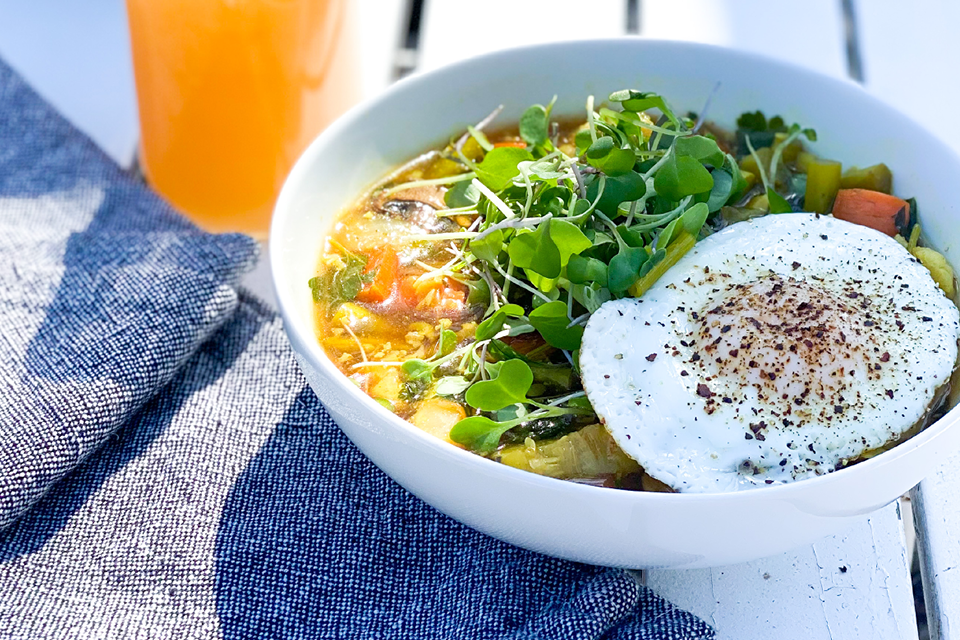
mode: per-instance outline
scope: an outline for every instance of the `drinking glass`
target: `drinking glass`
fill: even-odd
[[[330,122],[359,99],[357,40],[351,8],[348,0],[127,0],[141,132],[139,163],[148,183],[199,225],[211,231],[240,231],[265,238],[273,205],[287,172],[308,143]]]

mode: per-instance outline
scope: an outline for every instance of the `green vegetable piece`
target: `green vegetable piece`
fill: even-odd
[[[695,136],[681,137],[676,140],[674,147],[674,152],[679,156],[686,156],[691,157],[704,164],[708,164],[717,168],[723,166],[725,156],[715,141],[704,136]]]
[[[711,191],[713,184],[713,179],[709,171],[698,161],[692,157],[672,155],[657,172],[654,181],[654,185],[658,195],[674,201],[678,201],[687,196]]]
[[[479,201],[481,194],[479,190],[471,180],[464,180],[456,183],[448,189],[444,196],[444,202],[448,208],[453,208],[466,207],[476,205]]]
[[[641,276],[629,290],[629,294],[634,297],[640,297],[671,267],[695,245],[697,239],[683,230],[675,241],[671,243],[666,250],[659,249],[643,267],[651,266],[641,271]]]
[[[583,333],[583,327],[578,325],[568,327],[570,321],[567,315],[567,305],[561,301],[556,301],[541,305],[529,314],[529,321],[540,333],[546,342],[552,346],[569,351],[579,349]]]
[[[657,249],[665,249],[683,229],[680,217],[679,217],[671,221],[665,228],[661,230],[657,237],[655,245]]]
[[[308,285],[311,289],[313,301],[317,303],[323,302],[322,291],[323,290],[322,283],[322,279],[319,275],[308,280]]]
[[[478,165],[476,171],[478,179],[486,186],[494,192],[500,191],[510,185],[513,179],[520,173],[517,167],[520,162],[533,160],[532,154],[527,150],[514,147],[498,147],[489,152]]]
[[[885,164],[882,163],[861,169],[853,167],[844,171],[841,180],[841,189],[856,188],[865,189],[890,194],[892,193],[892,172]]]
[[[320,276],[311,279],[307,282],[311,289],[314,302],[326,304],[327,314],[331,313],[343,303],[354,300],[361,290],[364,282],[364,271],[368,258],[343,250],[345,255],[341,256],[345,265],[339,269],[328,269]]]
[[[641,268],[650,256],[647,254],[646,250],[642,248],[625,247],[611,260],[608,270],[608,288],[614,294],[621,294],[638,280]]]
[[[477,382],[470,386],[465,395],[466,402],[472,407],[485,411],[497,411],[510,405],[524,402],[528,391],[533,383],[533,375],[528,365],[520,360],[508,360],[502,362],[495,377],[489,380]]]
[[[523,316],[524,310],[520,305],[514,304],[508,304],[501,307],[491,316],[479,324],[475,332],[475,340],[480,341],[493,338],[502,328],[507,317],[519,318]]]
[[[560,250],[551,237],[550,231],[553,221],[552,219],[538,225],[532,232],[520,232],[511,241],[508,248],[508,252],[511,259],[516,266],[533,271],[542,276],[550,279],[558,277],[562,270]]]
[[[572,255],[567,266],[567,277],[573,284],[584,284],[590,282],[596,282],[603,286],[607,286],[607,275],[608,269],[605,263],[595,258],[576,255]]]
[[[459,421],[451,430],[449,436],[452,441],[462,445],[471,451],[488,454],[496,450],[501,437],[512,425],[508,423],[500,423],[483,416],[472,416]]]
[[[609,216],[618,216],[618,206],[623,202],[630,202],[642,198],[646,192],[646,184],[641,176],[633,170],[621,175],[615,176],[608,176],[605,181],[604,189],[596,208]],[[596,197],[599,191],[599,179],[589,185],[587,189],[587,199],[592,202]]]
[[[787,200],[771,188],[767,188],[767,195],[770,213],[774,214],[781,213],[788,213],[792,212],[792,208]]]
[[[809,162],[807,169],[807,181],[804,204],[804,209],[809,212],[824,213],[830,208],[840,188],[842,168],[841,162],[816,158]]]
[[[533,105],[526,110],[521,117],[519,123],[519,131],[520,135],[529,146],[539,146],[548,140],[548,116],[547,109],[541,105]]]
[[[652,253],[640,269],[639,275],[642,280],[644,278],[663,262],[667,255],[667,249],[659,248]],[[681,240],[684,234],[681,231]],[[679,244],[676,241],[673,245]]]
[[[497,262],[498,255],[503,250],[504,234],[503,230],[498,229],[493,231],[483,238],[471,240],[469,243],[469,250],[478,258],[486,262],[491,263]]]
[[[395,410],[395,405],[390,401],[384,398],[373,398],[376,402],[389,411],[394,412]]]

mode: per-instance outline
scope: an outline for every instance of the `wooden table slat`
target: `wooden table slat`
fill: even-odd
[[[699,570],[646,572],[647,584],[665,598],[701,617],[716,628],[719,640],[791,640],[871,638],[877,640],[907,640],[918,638],[908,560],[903,539],[903,529],[898,505],[894,503],[842,533],[790,553],[733,566]]]

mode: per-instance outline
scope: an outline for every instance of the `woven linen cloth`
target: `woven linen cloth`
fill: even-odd
[[[356,638],[360,639],[531,638],[713,638],[710,627],[653,594],[628,572],[553,559],[500,542],[445,517],[398,486],[361,455],[333,423],[300,374],[275,312],[235,286],[254,258],[255,244],[240,236],[212,236],[196,230],[113,165],[0,62],[0,303],[3,400],[0,409],[0,554],[0,638]]]

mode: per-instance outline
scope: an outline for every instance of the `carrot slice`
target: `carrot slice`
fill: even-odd
[[[400,298],[407,306],[416,306],[420,299],[419,295],[416,288],[416,283],[418,276],[414,275],[408,275],[401,280],[400,287]]]
[[[384,302],[391,296],[397,279],[399,264],[398,256],[393,248],[389,245],[382,248],[368,263],[364,271],[365,274],[373,274],[373,279],[366,283],[358,294],[356,299],[363,302],[374,303]]]
[[[493,144],[494,148],[505,147],[513,147],[523,149],[525,149],[527,146],[525,142],[521,140],[505,140]]]
[[[864,189],[840,189],[837,194],[833,207],[833,216],[839,219],[870,227],[891,236],[895,236],[903,228],[909,225],[911,212],[909,203],[903,199],[881,192]]]

